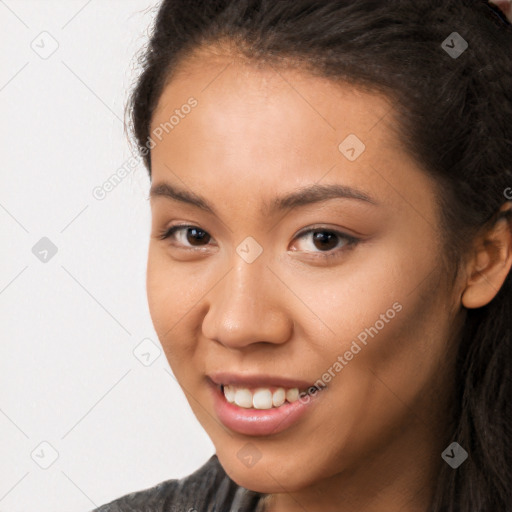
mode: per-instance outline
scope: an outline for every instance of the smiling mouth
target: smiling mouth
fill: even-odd
[[[274,386],[263,387],[265,386],[251,387],[243,385],[225,384],[218,385],[228,403],[230,403],[246,409],[269,409],[281,407],[283,404],[292,403],[304,397],[313,395],[325,388],[326,386],[320,387],[313,385],[303,389],[295,387],[289,388]]]
[[[224,373],[208,378],[209,387],[212,394],[213,406],[216,416],[225,427],[239,434],[251,436],[269,436],[279,434],[299,422],[310,410],[310,415],[322,400],[323,393],[319,392],[327,387],[323,382],[317,382],[318,386],[314,384],[308,384],[307,381],[275,376],[265,375],[230,374]]]

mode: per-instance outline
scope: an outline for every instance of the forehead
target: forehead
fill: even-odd
[[[339,84],[297,69],[282,69],[271,66],[259,66],[226,57],[219,57],[213,60],[195,57],[192,61],[180,67],[163,91],[152,119],[151,134],[157,132],[156,146],[152,151],[152,161],[181,152],[187,146],[187,165],[194,156],[207,152],[213,162],[222,162],[224,166],[255,163],[260,167],[273,168],[280,163],[299,161],[310,167],[321,160],[330,159],[333,163],[340,158],[339,145],[348,135],[355,135],[362,141],[380,144],[384,137],[386,146],[397,145],[389,129],[382,129],[392,121],[390,101],[382,95],[366,92],[348,84]],[[187,104],[192,98],[196,105],[192,110]]]
[[[335,182],[364,191],[381,202],[397,200],[397,193],[411,202],[425,202],[424,209],[430,210],[428,189],[433,184],[403,149],[396,130],[392,101],[382,94],[366,91],[347,83],[337,83],[295,68],[285,69],[273,66],[257,66],[224,56],[213,59],[198,57],[181,66],[163,90],[151,124],[151,133],[160,128],[160,137],[152,151],[152,173],[154,181],[168,179],[179,185],[178,178],[194,188],[193,182],[200,183],[209,193],[230,194],[247,198],[247,202],[260,206],[270,197],[321,182]],[[347,139],[359,145],[360,155],[352,161],[340,148]],[[182,107],[192,98],[196,103],[192,109]],[[168,123],[173,115],[176,122]]]
[[[359,87],[346,82],[335,82],[327,78],[314,75],[304,69],[291,64],[285,67],[271,63],[249,62],[240,57],[228,55],[211,55],[202,51],[180,63],[163,90],[154,113],[151,126],[151,130],[169,120],[170,114],[192,96],[200,102],[202,116],[212,115],[226,123],[234,123],[230,114],[234,114],[241,123],[243,115],[250,115],[254,121],[259,113],[272,116],[267,123],[281,121],[295,121],[300,117],[302,121],[321,131],[337,131],[344,120],[344,127],[368,131],[379,121],[392,112],[392,104],[384,94],[373,91],[364,91]],[[287,132],[294,127],[289,123]],[[279,112],[286,117],[278,118]]]

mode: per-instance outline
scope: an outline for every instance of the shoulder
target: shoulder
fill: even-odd
[[[91,512],[204,512],[208,510],[228,510],[235,512],[239,510],[245,512],[256,511],[261,495],[239,486],[229,478],[220,464],[215,453],[197,470],[184,478],[167,480],[149,488],[130,493],[120,497],[93,510]],[[211,509],[214,503],[216,508]]]

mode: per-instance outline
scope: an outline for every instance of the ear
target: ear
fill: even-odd
[[[467,308],[478,308],[486,305],[495,297],[503,284],[512,266],[512,225],[510,219],[512,212],[512,202],[507,202],[502,205],[492,226],[476,237],[474,248],[474,254],[468,261],[466,269],[467,280],[465,288],[462,294],[462,304]]]

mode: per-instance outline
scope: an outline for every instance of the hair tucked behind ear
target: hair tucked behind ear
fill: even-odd
[[[468,248],[472,235],[491,218],[506,199],[503,192],[512,186],[512,26],[497,8],[482,0],[164,0],[161,5],[142,62],[142,72],[127,106],[135,139],[151,176],[150,153],[144,150],[150,136],[151,119],[165,84],[180,62],[200,47],[229,40],[247,60],[280,64],[291,62],[318,75],[384,93],[392,100],[402,143],[423,169],[437,181],[441,192],[439,200],[447,259],[455,266]],[[454,379],[456,406],[453,412],[454,431],[447,432],[446,442],[457,441],[469,454],[468,460],[455,470],[442,462],[431,512],[502,512],[512,509],[512,420],[507,400],[512,395],[510,385],[512,330],[512,277],[510,273],[495,298],[487,306],[468,310],[458,352],[457,370]],[[461,35],[470,45],[459,57],[453,59],[440,45],[454,31]]]

